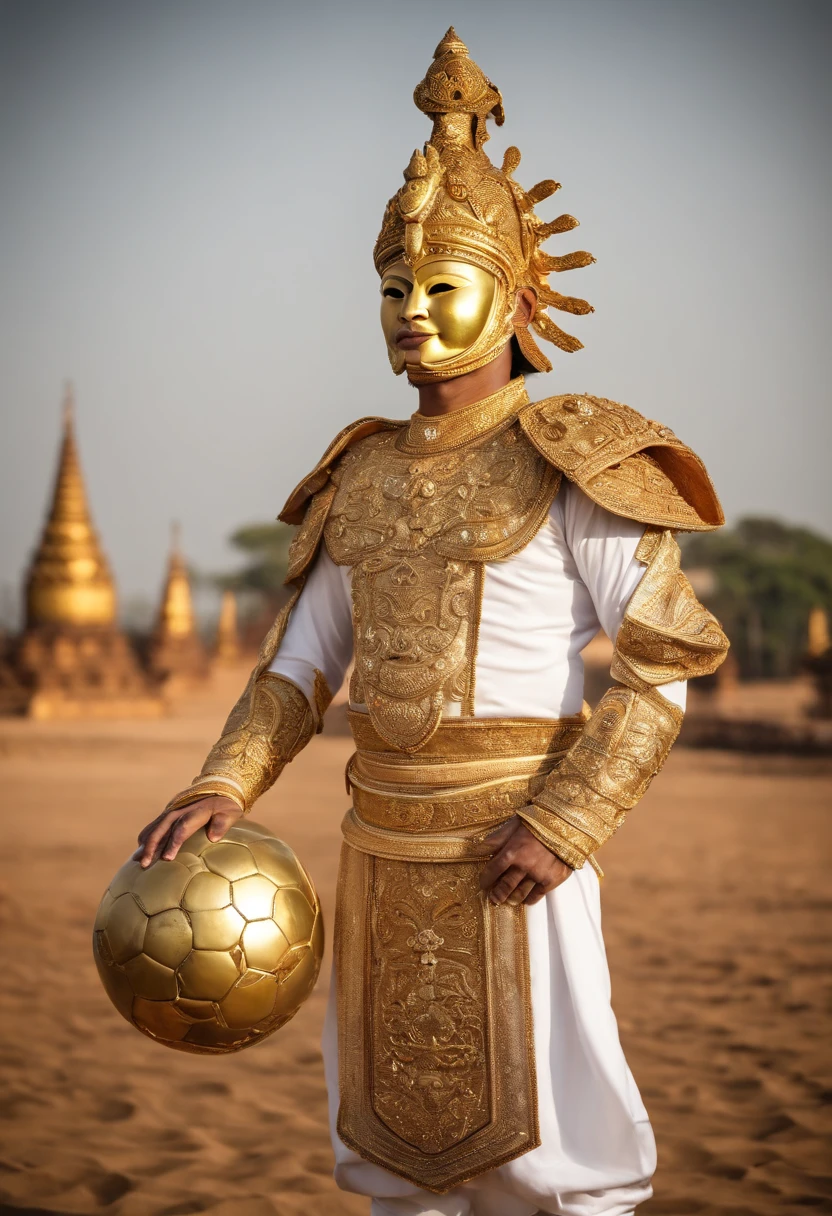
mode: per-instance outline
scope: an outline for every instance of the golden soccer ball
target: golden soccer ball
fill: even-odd
[[[103,897],[93,929],[94,956],[103,985],[117,1010],[140,1031],[168,1047],[195,1053],[228,1053],[262,1040],[291,1019],[310,994],[318,976],[323,950],[323,925],[319,902],[311,881],[292,850],[258,824],[246,820],[233,826],[221,841],[211,842],[201,829],[184,844],[175,860],[158,860],[145,870],[132,858],[118,871]]]

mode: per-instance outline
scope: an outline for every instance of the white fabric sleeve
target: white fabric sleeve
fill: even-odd
[[[337,693],[342,684],[353,653],[353,640],[350,584],[348,570],[335,565],[323,545],[291,616],[283,640],[269,670],[290,680],[303,691],[310,703],[314,704],[314,673],[316,668],[323,674],[332,693]]]
[[[645,531],[644,525],[615,515],[595,503],[573,483],[565,482],[556,500],[560,505],[563,533],[579,572],[592,600],[599,620],[608,637],[614,642],[631,598],[646,570],[645,566],[635,558],[635,551]],[[660,693],[684,712],[686,702],[686,681],[674,681],[660,686]]]

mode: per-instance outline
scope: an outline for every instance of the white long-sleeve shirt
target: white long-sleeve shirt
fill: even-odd
[[[344,1189],[376,1197],[372,1210],[392,1216],[449,1213],[459,1216],[530,1216],[538,1211],[568,1216],[632,1216],[635,1207],[650,1196],[656,1151],[648,1118],[622,1052],[609,999],[609,978],[601,929],[598,879],[588,865],[527,911],[528,938],[541,1143],[536,1149],[438,1199],[357,1156],[338,1139],[336,1125],[339,1097],[336,1009],[333,986],[323,1041],[337,1182]],[[476,666],[475,716],[557,718],[579,712],[583,701],[582,650],[601,626],[614,640],[632,595],[646,568],[634,558],[644,528],[598,507],[572,483],[564,482],[541,529],[526,547],[508,560],[486,564]],[[350,570],[336,565],[323,547],[291,618],[272,670],[291,679],[311,697],[316,667],[334,690],[340,687],[353,653]],[[684,709],[685,682],[663,685],[660,692]],[[460,703],[447,702],[446,715],[459,714]]]
[[[486,564],[475,674],[475,717],[560,717],[580,712],[583,700],[584,671],[580,653],[601,627],[614,640],[632,594],[646,569],[634,556],[645,527],[615,515],[592,502],[579,488],[565,480],[551,508],[546,522],[527,546],[508,560]],[[281,646],[270,670],[291,679],[311,700],[316,667],[323,673],[333,692],[341,686],[353,652],[350,568],[335,565],[323,546],[292,615]],[[685,682],[663,685],[660,692],[684,710]],[[447,702],[445,716],[459,715],[460,703]]]

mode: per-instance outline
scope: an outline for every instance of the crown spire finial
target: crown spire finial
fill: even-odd
[[[462,56],[468,56],[469,52],[467,46],[458,36],[453,26],[450,26],[435,50],[434,55],[435,60],[446,54],[456,54]]]

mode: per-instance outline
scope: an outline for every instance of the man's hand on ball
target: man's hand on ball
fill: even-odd
[[[138,839],[139,847],[133,855],[145,869],[160,857],[166,860],[174,859],[182,845],[199,829],[207,826],[206,833],[211,841],[219,841],[234,823],[244,814],[232,799],[222,796],[208,796],[180,809],[163,812],[140,832]]]
[[[569,878],[573,871],[533,835],[524,822],[515,816],[487,838],[497,851],[481,871],[480,884],[494,904],[506,903],[533,905]]]

